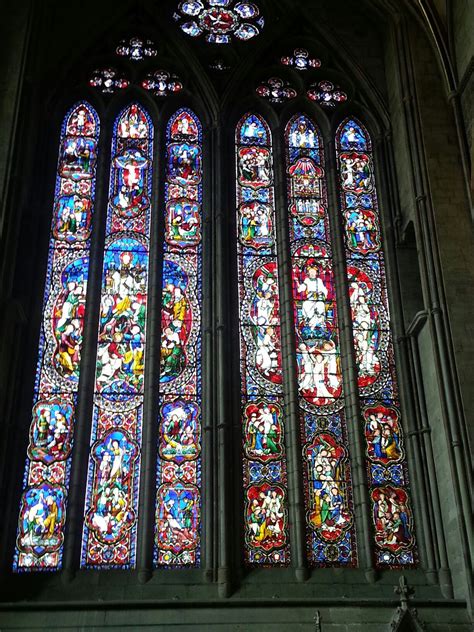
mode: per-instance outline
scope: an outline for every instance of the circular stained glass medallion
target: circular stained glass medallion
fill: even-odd
[[[247,41],[258,35],[263,27],[264,22],[259,9],[255,3],[239,0],[184,0],[178,6],[178,10],[173,16],[180,26],[183,32],[192,37],[197,37],[203,35],[208,43],[219,44],[231,43],[233,37],[241,41]]]
[[[233,11],[216,7],[202,13],[200,20],[201,27],[215,34],[218,33],[227,33],[234,30],[238,22],[238,18]]]
[[[193,17],[199,15],[202,10],[204,9],[204,5],[198,0],[189,0],[181,3],[180,8],[181,12],[186,15],[193,16]]]
[[[195,21],[189,21],[191,22],[186,22],[180,25],[183,32],[190,36],[195,37],[196,37],[202,34],[202,31],[198,25]]]
[[[235,32],[235,36],[239,39],[245,41],[257,36],[259,32],[258,28],[250,24],[245,23],[240,26]]]
[[[259,14],[259,9],[253,4],[240,2],[235,5],[234,10],[241,18],[246,19],[256,18]]]

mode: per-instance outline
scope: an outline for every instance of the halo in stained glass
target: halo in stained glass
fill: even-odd
[[[365,443],[366,467],[374,535],[376,565],[381,568],[411,566],[416,564],[417,559],[407,466],[404,448],[404,434],[398,398],[398,389],[392,335],[390,328],[388,296],[372,146],[369,134],[359,121],[350,117],[341,123],[336,133],[336,154],[338,167],[340,206],[345,242],[345,251],[349,288],[349,298],[353,327],[353,343],[358,375],[357,382],[362,414],[361,420]]]
[[[97,114],[87,102],[75,104],[66,115],[62,125],[50,237],[48,263],[44,293],[43,312],[36,373],[34,397],[13,567],[14,572],[57,570],[61,568],[76,413],[77,393],[79,385],[89,263],[90,238],[94,207],[97,151],[100,124]]]
[[[340,132],[339,141],[340,145],[343,150],[353,150],[362,151],[371,149],[370,140],[367,136],[365,131],[358,122],[351,118],[342,128]]]
[[[105,249],[103,265],[99,333],[96,360],[95,389],[82,543],[81,568],[133,568],[135,564],[137,531],[145,366],[145,351],[148,290],[149,231],[151,216],[151,196],[153,149],[153,125],[147,111],[137,103],[131,103],[116,117],[113,134]]]
[[[160,373],[159,388],[160,407],[156,480],[156,510],[154,562],[157,567],[171,567],[198,566],[200,557],[201,503],[201,355],[202,247],[202,183],[202,129],[199,119],[191,110],[184,108],[177,111],[168,122],[166,133],[165,236],[163,249]]]
[[[245,552],[245,560],[248,565],[286,565],[290,562],[286,462],[284,435],[281,344],[276,234],[273,176],[273,161],[270,130],[263,118],[253,113],[249,113],[240,120],[236,130],[236,139],[237,212],[240,330],[241,358],[241,394],[242,416]]]
[[[285,138],[290,239],[292,258],[292,285],[297,378],[299,394],[300,424],[305,467],[303,472],[306,510],[306,536],[309,561],[312,566],[354,566],[356,561],[356,548],[353,524],[351,475],[347,448],[347,431],[345,418],[337,316],[337,305],[332,258],[331,230],[329,222],[324,150],[320,131],[311,119],[302,113],[291,118],[286,127]]]
[[[249,114],[242,122],[240,126],[240,143],[245,144],[252,144],[254,143],[264,145],[268,143],[268,133],[267,128],[263,123],[261,118],[254,114]]]

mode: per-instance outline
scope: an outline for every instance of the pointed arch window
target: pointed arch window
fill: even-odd
[[[412,566],[417,558],[389,311],[387,285],[371,138],[357,119],[349,117],[339,125],[334,139],[324,139],[313,118],[300,112],[289,119],[280,136],[273,135],[265,118],[251,110],[240,119],[235,130],[237,271],[240,382],[240,415],[242,443],[244,562],[250,566],[289,566],[300,543],[307,566],[358,566],[353,470],[366,479],[374,563],[380,567]],[[167,121],[163,146],[154,152],[154,124],[145,107],[133,101],[120,112],[113,125],[103,264],[100,295],[88,298],[99,310],[92,413],[80,561],[83,569],[131,569],[137,566],[139,520],[154,518],[153,538],[143,544],[155,569],[200,567],[203,514],[201,468],[202,432],[203,166],[203,132],[200,120],[190,108],[179,108]],[[32,420],[13,567],[15,571],[61,569],[80,373],[100,122],[90,104],[76,104],[66,115],[62,128]],[[147,445],[147,463],[155,461],[155,487],[142,504],[149,516],[139,516],[143,432],[151,427],[156,446]],[[152,269],[160,269],[161,302],[152,306],[160,321],[148,312]],[[163,202],[153,197],[154,155],[163,156]],[[365,472],[353,453],[353,433],[359,434],[365,450]],[[357,366],[353,384],[344,372],[351,357]],[[159,418],[144,415],[146,397]],[[145,390],[145,377],[157,373],[157,382]],[[305,534],[302,545],[293,535],[300,524]],[[352,331],[352,343],[340,335],[341,326]],[[158,356],[160,369],[154,372],[146,367]],[[344,262],[334,255],[343,243]],[[283,165],[275,164],[275,155],[283,155]],[[303,492],[301,504],[296,499],[297,487]],[[149,325],[158,329],[147,340]],[[336,157],[331,170],[327,156]]]
[[[197,566],[200,558],[201,501],[201,334],[202,272],[202,128],[197,116],[190,109],[180,109],[169,121],[166,134],[167,149],[165,195],[165,236],[163,250],[160,371],[158,456],[156,480],[156,514],[154,560],[155,566]]]
[[[95,198],[97,150],[100,128],[99,119],[94,109],[86,101],[75,105],[65,116],[61,133],[43,307],[32,415],[13,567],[16,571],[39,570],[53,570],[61,568],[72,451],[74,436],[89,266],[89,253]]]
[[[340,191],[340,202],[345,242],[345,251],[353,332],[354,353],[358,370],[357,382],[365,441],[367,474],[375,535],[375,562],[379,567],[415,564],[416,556],[413,521],[401,418],[398,387],[390,322],[387,282],[375,177],[372,143],[368,132],[358,120],[350,118],[342,122],[336,133],[336,145]]]
[[[245,559],[248,564],[270,564],[285,565],[289,563],[289,548],[286,459],[284,438],[279,279],[276,243],[277,237],[274,192],[272,142],[270,128],[261,116],[250,113],[241,118],[236,131],[238,270],[239,297],[242,426],[243,436],[243,469],[245,517]]]
[[[101,297],[96,365],[95,390],[81,560],[81,566],[97,568],[126,568],[135,566],[143,407],[150,234],[153,148],[153,124],[144,108],[134,103],[119,114],[114,125]]]
[[[289,230],[292,268],[293,304],[304,480],[307,540],[309,562],[314,565],[354,565],[357,558],[352,507],[352,491],[344,404],[336,291],[333,266],[332,231],[329,220],[325,158],[324,148],[319,130],[307,115],[296,115],[287,123],[285,139],[287,174]]]
[[[238,123],[236,135],[237,191],[237,226],[241,353],[243,449],[245,512],[245,563],[281,564],[289,561],[285,546],[299,518],[291,525],[285,522],[289,504],[293,502],[292,513],[304,518],[296,500],[295,486],[304,488],[306,539],[306,563],[312,566],[357,566],[357,550],[351,469],[351,449],[346,416],[346,397],[343,386],[343,369],[353,355],[357,366],[356,385],[347,379],[349,392],[358,387],[361,426],[351,430],[364,436],[367,468],[358,475],[367,479],[373,534],[366,534],[372,541],[376,566],[409,566],[417,562],[392,344],[388,315],[388,298],[370,137],[360,123],[351,118],[342,123],[336,134],[337,175],[340,192],[341,217],[328,204],[325,152],[319,129],[307,115],[295,114],[286,125],[284,139],[288,209],[286,230],[277,218],[283,215],[283,209],[275,209],[271,176],[273,159],[269,130],[262,117],[249,113]],[[288,490],[287,465],[283,439],[278,452],[270,453],[276,428],[283,438],[283,418],[286,424],[300,424],[301,470]],[[277,280],[290,276],[292,288],[291,316],[294,324],[294,344],[287,335],[282,348],[281,288]],[[344,302],[352,320],[353,344],[341,348],[338,318],[338,301]],[[338,274],[334,267],[334,244],[340,231],[344,233],[346,261],[338,263]],[[295,419],[285,402],[294,400],[289,383],[295,379],[300,419]],[[290,271],[276,254],[288,237],[291,258]],[[278,410],[272,423],[265,424],[265,414]],[[296,375],[284,376],[293,364]],[[291,356],[284,369],[281,358]],[[272,549],[272,555],[264,555],[265,546]],[[272,483],[264,478],[271,472],[274,478]],[[272,484],[280,487],[276,497]],[[272,461],[272,469],[261,464]]]

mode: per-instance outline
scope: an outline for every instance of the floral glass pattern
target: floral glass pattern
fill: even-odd
[[[271,77],[256,88],[257,95],[273,103],[282,103],[296,97],[298,92],[286,81],[278,77]]]
[[[116,54],[127,58],[133,61],[141,61],[147,58],[152,58],[157,56],[157,50],[153,41],[149,40],[144,40],[138,37],[133,37],[128,40],[125,39],[120,41],[116,49]]]
[[[114,124],[109,192],[96,365],[95,390],[82,545],[81,566],[88,568],[130,568],[135,566],[144,382],[150,219],[153,142],[153,126],[149,116],[139,104],[131,104],[120,113]]]
[[[416,564],[416,549],[406,461],[390,322],[386,275],[378,206],[371,139],[366,129],[356,119],[346,119],[337,129],[336,144],[339,177],[341,212],[345,237],[345,248],[353,329],[354,350],[358,369],[358,384],[366,449],[366,461],[375,537],[375,555],[377,567],[410,566]]]
[[[347,101],[347,94],[340,89],[339,87],[328,81],[321,81],[318,83],[312,84],[307,92],[307,96],[312,100],[315,101],[324,107],[331,108],[335,108],[337,104]]]
[[[287,565],[290,560],[288,523],[286,455],[284,437],[281,343],[279,308],[279,283],[276,244],[276,232],[271,135],[267,124],[259,115],[247,114],[241,120],[236,129],[237,214],[240,338],[244,497],[245,511],[245,560],[248,565]]]
[[[95,193],[97,149],[99,134],[99,118],[88,103],[79,103],[68,112],[62,125],[45,289],[32,414],[15,553],[13,567],[14,571],[41,570],[56,570],[61,568],[67,503],[81,358],[89,265],[89,253]]]
[[[202,136],[201,125],[195,114],[187,109],[181,109],[169,121],[166,134],[165,230],[162,290],[158,444],[156,514],[154,560],[155,566],[198,566],[200,557],[201,495],[201,331],[202,275]]]
[[[183,87],[182,83],[176,75],[164,70],[158,70],[151,73],[150,72],[142,82],[142,87],[156,96],[163,97],[173,93],[181,91]]]
[[[290,228],[290,243],[292,259],[293,300],[301,431],[303,453],[308,555],[312,566],[354,565],[356,561],[356,546],[352,505],[352,492],[344,403],[335,289],[323,146],[319,130],[306,115],[295,115],[288,123],[285,136]]]
[[[231,42],[233,37],[243,42],[253,38],[259,34],[264,24],[264,21],[256,4],[246,1],[224,0],[185,0],[179,4],[178,10],[173,16],[183,32],[192,37],[197,37],[204,35],[207,42],[217,44],[226,44]]]
[[[123,73],[120,73],[117,69],[109,67],[110,68],[99,69],[95,70],[90,78],[89,83],[92,87],[96,88],[104,94],[112,94],[117,91],[129,87],[130,82]]]
[[[315,69],[321,67],[321,61],[317,58],[310,56],[308,50],[301,48],[296,48],[291,55],[287,56],[283,56],[281,59],[281,63],[286,66],[289,66],[297,70],[304,71],[302,70]]]

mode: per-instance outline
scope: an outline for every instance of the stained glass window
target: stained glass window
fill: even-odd
[[[154,560],[156,566],[197,566],[200,558],[201,468],[201,337],[202,269],[202,154],[201,125],[195,114],[187,109],[180,109],[168,122],[166,137],[165,233],[163,253],[159,406],[155,547]]]
[[[118,116],[114,125],[102,284],[96,367],[94,404],[86,497],[81,566],[91,568],[129,568],[135,565],[144,381],[146,314],[147,310],[150,208],[152,173],[153,126],[147,112],[137,104],[131,104]]]
[[[347,101],[347,94],[341,90],[338,86],[334,86],[334,84],[326,80],[316,83],[312,83],[307,92],[308,97],[312,100],[315,101],[326,108],[334,108],[337,103],[341,103]]]
[[[130,82],[123,72],[121,72],[114,68],[108,67],[109,68],[97,69],[93,72],[89,82],[91,86],[97,89],[104,94],[112,94],[117,91],[127,88],[130,84]]]
[[[257,94],[262,97],[273,103],[282,103],[296,97],[298,92],[291,86],[289,82],[277,77],[270,77],[268,80],[260,84],[256,89]]]
[[[350,468],[348,455],[335,287],[332,260],[331,232],[329,223],[324,151],[319,130],[306,115],[295,115],[286,126],[286,151],[294,311],[301,431],[303,453],[308,553],[310,562],[316,566],[339,565],[354,565],[356,558]]]
[[[291,562],[287,471],[295,465],[287,456],[285,441],[284,384],[293,381],[298,390],[298,430],[300,438],[307,556],[310,567],[357,566],[357,554],[351,468],[341,354],[338,296],[351,314],[352,345],[343,351],[355,358],[361,418],[358,430],[364,439],[375,561],[378,568],[416,565],[417,556],[389,310],[387,286],[371,138],[361,123],[350,117],[339,126],[335,140],[340,209],[331,216],[328,199],[325,150],[319,128],[309,116],[296,113],[286,125],[283,142],[288,208],[288,226],[277,225],[272,134],[263,116],[248,112],[237,125],[235,139],[241,419],[243,482],[244,562],[249,566],[286,566]],[[142,106],[132,102],[117,117],[113,126],[104,256],[101,280],[100,301],[91,432],[80,565],[90,569],[130,569],[136,566],[138,516],[146,363],[147,317],[154,131],[150,116]],[[61,569],[80,372],[96,176],[99,118],[89,103],[78,103],[67,113],[62,126],[32,415],[13,566],[15,571]],[[154,507],[153,565],[157,568],[200,567],[201,555],[202,493],[201,479],[202,413],[201,344],[202,300],[203,164],[202,125],[193,111],[182,107],[168,121],[163,148],[164,182],[162,247],[157,248],[161,278],[159,381],[150,388],[150,402],[157,405],[157,450]],[[141,86],[162,97],[183,87],[176,77],[164,71],[151,72]],[[280,282],[290,287],[294,337],[281,343]],[[293,98],[297,93],[283,80],[271,79],[258,89],[274,104]],[[329,94],[314,98],[329,106],[348,98],[332,84],[323,81],[311,87]],[[334,262],[333,241],[342,229],[346,262]],[[278,260],[279,245],[289,239],[290,262]],[[294,376],[283,376],[283,352],[295,366]],[[348,293],[335,284],[346,269]],[[121,88],[111,83],[96,86],[107,93]],[[209,6],[227,8],[230,2],[215,2]]]
[[[290,563],[287,498],[287,473],[284,435],[279,280],[276,244],[277,239],[274,194],[272,142],[270,130],[263,118],[254,114],[246,114],[239,123],[236,132],[237,201],[238,267],[239,282],[241,377],[244,499],[245,509],[245,561],[251,565],[263,564],[284,565]]]
[[[264,22],[257,5],[246,1],[224,0],[187,0],[180,3],[177,11],[174,15],[174,19],[179,22],[180,27],[183,32],[192,37],[198,37],[204,34],[207,42],[215,44],[228,44],[235,38],[242,41],[250,40],[259,34]]]
[[[358,370],[358,385],[366,447],[366,461],[375,537],[375,550],[376,564],[380,567],[407,565],[414,564],[416,559],[413,522],[396,375],[390,321],[386,276],[377,197],[372,146],[369,134],[359,121],[347,118],[338,128],[336,140],[341,205],[353,330],[354,349]]]
[[[99,120],[93,108],[87,103],[79,103],[67,113],[62,126],[47,270],[31,426],[13,567],[15,571],[36,570],[55,570],[61,568],[68,491],[80,370],[89,262],[90,239],[95,195],[97,148],[99,133]]]
[[[141,61],[147,58],[156,57],[157,51],[154,42],[150,40],[144,40],[137,37],[133,37],[128,40],[122,39],[116,49],[116,54],[127,58],[133,61]]]
[[[294,50],[292,55],[283,56],[281,59],[281,63],[286,66],[289,66],[301,71],[311,69],[319,68],[321,65],[321,60],[315,57],[311,57],[307,49],[302,48],[298,48]]]
[[[176,75],[164,70],[158,70],[148,74],[142,82],[142,87],[151,92],[156,96],[163,97],[175,92],[179,92],[183,89],[183,85]]]

